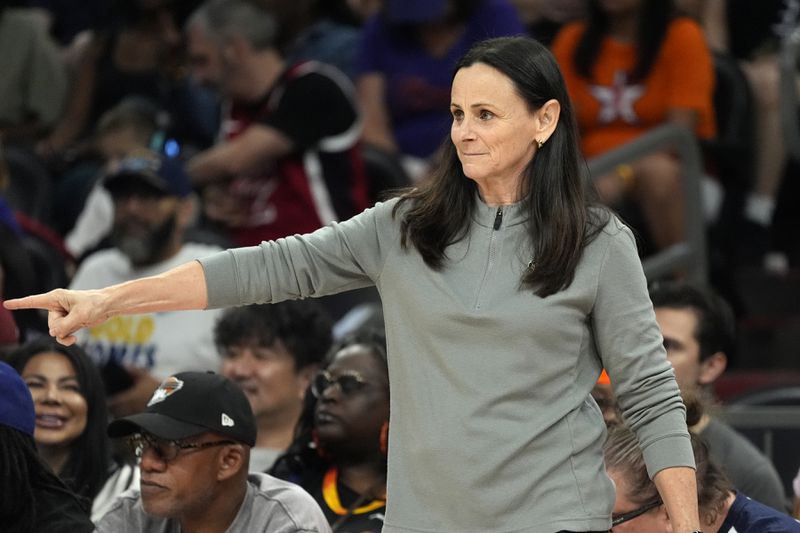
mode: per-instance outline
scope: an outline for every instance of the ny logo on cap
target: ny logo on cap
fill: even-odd
[[[171,375],[163,381],[159,387],[154,393],[147,405],[149,407],[162,401],[182,388],[185,383]]]
[[[232,427],[235,425],[234,420],[230,418],[227,414],[223,413],[222,412],[221,418],[221,422],[222,426]]]

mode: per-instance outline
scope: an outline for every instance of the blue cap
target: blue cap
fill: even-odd
[[[387,21],[393,24],[402,24],[426,22],[442,19],[447,14],[447,0],[386,0],[384,13]]]
[[[116,185],[124,181],[139,180],[170,196],[186,197],[191,193],[192,189],[189,177],[185,171],[182,162],[174,158],[169,158],[150,151],[143,151],[134,155],[124,158],[115,170],[105,178],[104,185],[112,194]]]
[[[0,425],[8,426],[27,434],[33,436],[35,423],[35,414],[32,396],[27,386],[18,373],[10,365],[0,361]]]

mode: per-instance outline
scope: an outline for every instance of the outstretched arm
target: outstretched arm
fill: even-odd
[[[49,333],[62,344],[71,345],[76,341],[75,332],[81,328],[97,325],[116,315],[180,310],[203,309],[207,306],[207,292],[204,271],[199,262],[192,261],[156,276],[143,278],[95,290],[78,291],[58,289],[42,294],[4,301],[5,307],[11,310],[36,308],[48,310]]]

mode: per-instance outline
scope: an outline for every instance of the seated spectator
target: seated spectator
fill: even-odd
[[[200,82],[217,87],[229,101],[220,136],[224,141],[190,159],[188,169],[194,184],[202,189],[206,217],[228,228],[231,238],[239,245],[250,245],[296,233],[306,233],[330,222],[346,219],[364,209],[367,203],[366,179],[358,148],[361,126],[351,84],[344,74],[330,66],[315,62],[286,64],[276,44],[278,27],[271,13],[245,0],[208,0],[190,18],[187,24],[188,48],[194,76]]]
[[[782,272],[786,267],[786,256],[780,251],[779,237],[772,228],[779,190],[787,170],[788,155],[782,122],[780,99],[781,83],[779,53],[783,39],[788,39],[800,22],[800,10],[795,3],[784,0],[764,0],[756,3],[745,0],[707,0],[694,3],[696,16],[702,21],[712,48],[730,54],[736,58],[751,87],[755,107],[752,127],[755,132],[753,136],[756,160],[754,180],[745,200],[743,214],[746,223],[736,237],[740,245],[740,258],[745,264],[760,265]],[[791,227],[788,239],[794,241],[795,233]]]
[[[712,385],[725,371],[734,343],[734,323],[733,314],[728,304],[717,295],[680,283],[664,283],[653,286],[650,293],[658,324],[661,329],[668,358],[674,369],[677,382],[683,396],[692,395],[705,396],[704,403],[712,399]],[[706,442],[712,457],[723,469],[735,488],[752,498],[779,510],[786,510],[786,498],[781,480],[771,461],[743,436],[722,421],[708,413],[704,413],[689,429]]]
[[[30,392],[16,371],[4,362],[0,362],[0,495],[0,522],[5,533],[26,533],[35,532],[62,533],[88,533],[94,529],[87,512],[76,497],[52,471],[39,455],[34,442],[34,432],[36,416]]]
[[[224,312],[214,328],[214,341],[222,360],[221,373],[241,387],[249,401],[255,417],[258,432],[256,443],[250,454],[250,467],[252,471],[267,471],[279,455],[285,452],[293,440],[296,426],[303,408],[303,400],[312,379],[316,374],[332,343],[332,323],[318,303],[308,300],[297,300],[278,303],[231,308]]]
[[[447,138],[452,120],[449,111],[451,82],[456,61],[475,43],[488,38],[525,33],[525,29],[514,7],[506,0],[385,0],[382,10],[365,23],[356,64],[356,78],[360,105],[365,114],[364,141],[405,158],[409,175],[419,177],[425,174],[426,162]]]
[[[134,452],[140,459],[141,488],[132,490],[120,497],[96,527],[99,533],[189,531],[232,532],[328,533],[330,529],[318,506],[310,496],[297,486],[260,473],[248,474],[250,449],[256,443],[256,424],[247,399],[240,388],[222,376],[213,373],[185,372],[167,378],[155,392],[143,413],[116,420],[109,425],[108,432],[111,437],[127,437]]]
[[[70,286],[76,289],[91,289],[160,273],[185,262],[209,255],[219,250],[217,246],[184,242],[184,235],[190,224],[194,211],[189,180],[179,162],[148,152],[123,159],[117,171],[103,181],[114,203],[114,219],[112,237],[113,248],[93,253],[81,264]],[[175,313],[148,313],[144,306],[136,316],[116,319],[81,331],[79,340],[98,365],[107,368],[124,366],[129,374],[128,383],[120,379],[118,389],[109,399],[109,406],[116,417],[141,411],[162,378],[184,369],[210,370],[219,367],[213,343],[212,330],[220,311],[210,310]]]
[[[354,59],[358,43],[359,32],[357,28],[343,23],[333,18],[337,0],[257,0],[275,15],[279,26],[278,45],[283,51],[286,62],[290,64],[302,61],[314,60],[334,66],[348,76],[352,76]]]
[[[94,522],[107,511],[116,496],[138,482],[138,470],[131,465],[113,461],[106,431],[107,421],[105,395],[100,375],[88,356],[77,346],[66,347],[48,338],[28,343],[11,354],[7,360],[21,375],[31,392],[36,414],[36,422],[33,435],[39,453],[52,470],[60,477],[75,494],[82,498],[91,509],[91,517]]]
[[[169,100],[177,90],[176,75],[177,58],[181,43],[180,33],[169,9],[170,0],[132,0],[113,3],[108,15],[95,20],[96,27],[91,33],[90,41],[83,49],[77,65],[70,96],[63,114],[52,132],[38,144],[37,149],[42,156],[51,157],[73,147],[91,133],[99,117],[126,97],[137,94],[169,109]]]
[[[611,428],[604,447],[606,468],[617,489],[616,498],[612,518],[612,533],[635,532],[672,533],[670,519],[647,470],[636,435],[626,426],[618,425]],[[800,523],[789,516],[749,498],[743,493],[735,491],[720,468],[709,457],[705,444],[697,438],[692,436],[696,466],[696,477],[700,517],[704,532],[731,533],[800,532]]]
[[[156,106],[147,100],[137,97],[128,97],[102,115],[98,121],[93,140],[94,149],[100,157],[103,167],[101,174],[115,171],[124,158],[133,155],[138,151],[148,149],[161,153],[164,147],[164,133],[159,124],[159,112]],[[65,246],[75,257],[79,257],[96,246],[110,233],[113,223],[113,202],[101,179],[97,179],[95,172],[94,184],[85,200],[75,223],[65,238]],[[69,186],[73,195],[76,188],[74,183],[64,183]],[[72,181],[62,178],[62,182]]]
[[[350,335],[337,345],[326,368],[315,377],[297,432],[297,438],[287,453],[276,464],[273,474],[296,483],[306,489],[318,502],[335,532],[352,533],[381,532],[386,501],[386,466],[389,410],[389,387],[385,340],[382,334],[361,331]]]
[[[701,138],[711,138],[715,133],[713,102],[714,73],[711,55],[700,27],[691,19],[674,16],[671,0],[644,0],[640,2],[607,2],[592,0],[589,4],[588,20],[567,25],[554,40],[553,51],[562,69],[575,110],[582,136],[582,150],[588,159],[619,147],[658,125],[674,123],[686,126]],[[646,155],[629,165],[620,165],[613,173],[595,178],[595,183],[603,201],[614,206],[629,196],[641,210],[654,248],[661,249],[680,241],[684,236],[684,212],[680,162],[668,149]]]
[[[67,94],[67,75],[56,46],[32,10],[21,8],[10,8],[14,3],[9,0],[3,0],[0,4],[0,50],[4,51],[0,57],[0,72],[4,73],[0,79],[0,134],[5,142],[32,143],[46,133],[60,117]]]

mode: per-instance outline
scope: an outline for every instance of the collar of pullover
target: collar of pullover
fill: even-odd
[[[498,206],[489,206],[477,195],[475,209],[473,213],[473,221],[479,225],[496,229],[507,227],[522,223],[527,219],[527,207],[525,201],[520,201],[513,204]]]

